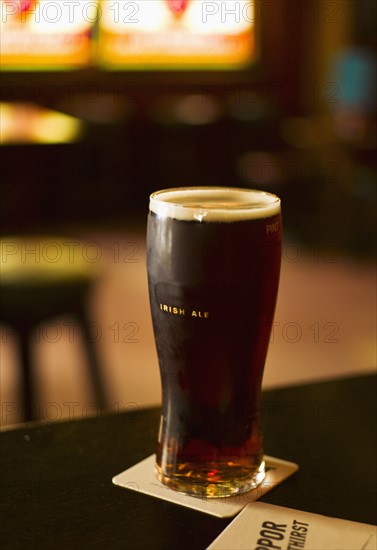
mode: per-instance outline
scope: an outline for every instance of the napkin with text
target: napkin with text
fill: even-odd
[[[376,526],[328,517],[260,502],[255,502],[248,505],[228,526],[206,550],[347,550],[376,550]]]

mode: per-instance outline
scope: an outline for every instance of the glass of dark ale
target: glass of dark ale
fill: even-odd
[[[189,187],[157,191],[151,195],[147,235],[147,257],[150,303],[162,385],[162,412],[156,457],[157,477],[162,483],[175,490],[200,497],[224,497],[251,490],[261,483],[265,475],[260,414],[261,383],[269,341],[278,289],[281,258],[281,220],[280,199],[274,195],[256,190],[220,187]]]

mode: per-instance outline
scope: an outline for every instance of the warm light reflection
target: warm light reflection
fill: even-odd
[[[168,0],[138,0],[131,3],[127,0],[117,0],[111,3],[106,0],[102,0],[101,9],[103,13],[102,26],[117,33],[143,33],[152,31],[161,32],[187,31],[191,33],[228,35],[241,33],[249,30],[254,23],[254,3],[249,0],[214,0],[210,1],[196,0],[186,0],[178,17]]]
[[[131,3],[125,0],[114,1],[102,0],[100,6],[101,18],[99,22],[99,42],[98,49],[99,61],[111,67],[143,69],[148,68],[237,68],[255,59],[255,45],[254,28],[256,16],[254,3],[247,0],[232,1],[226,0],[205,1],[201,0],[138,0]]]
[[[192,94],[166,94],[157,98],[151,108],[150,113],[151,118],[161,124],[167,125],[174,124],[181,124],[197,126],[210,124],[214,123],[221,118],[223,111],[221,103],[214,95]]]
[[[82,123],[79,119],[54,111],[45,109],[32,104],[12,103],[0,103],[0,144],[21,143],[25,144],[32,143],[48,144],[61,143],[68,143],[76,141],[79,137],[82,131]]]
[[[51,69],[80,66],[90,62],[92,45],[90,36],[91,30],[98,17],[98,0],[90,0],[57,2],[49,0],[0,0],[1,59],[3,68],[12,69],[22,68],[29,71],[34,68]]]
[[[255,2],[247,0],[136,0],[131,2],[127,0],[87,0],[58,2],[51,0],[0,0],[1,52],[1,64],[9,70],[58,69],[81,66],[96,63],[113,68],[130,68],[142,70],[148,68],[197,69],[237,69],[255,60],[256,54],[254,26],[258,15]]]
[[[212,123],[218,120],[221,115],[221,106],[215,97],[206,96],[204,99],[203,95],[195,94],[193,95],[188,95],[184,96],[177,101],[173,107],[174,114],[177,120],[178,121],[186,124],[195,125],[203,125]]]

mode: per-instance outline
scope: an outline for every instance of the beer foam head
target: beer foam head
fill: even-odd
[[[247,189],[226,187],[182,187],[157,191],[150,196],[150,211],[161,217],[169,217],[177,220],[207,222],[231,222],[243,220],[267,218],[280,213],[280,199],[275,195],[263,191]]]

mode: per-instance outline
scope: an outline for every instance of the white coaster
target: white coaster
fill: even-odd
[[[258,499],[263,495],[271,490],[291,475],[298,470],[298,465],[294,463],[267,456],[264,457],[267,471],[266,476],[262,484],[255,489],[243,494],[225,498],[208,499],[207,497],[201,498],[186,495],[173,490],[161,484],[157,479],[155,473],[155,454],[151,456],[114,477],[111,481],[116,485],[125,488],[137,491],[165,500],[222,518],[234,516],[248,504]]]
[[[209,546],[206,550],[274,550],[278,549],[299,550],[376,550],[376,526],[343,520],[259,502],[255,502],[248,505]]]

